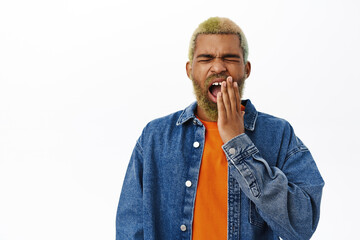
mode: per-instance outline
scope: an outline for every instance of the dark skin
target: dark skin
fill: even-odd
[[[196,46],[192,63],[187,62],[186,69],[188,77],[194,81],[197,81],[202,88],[205,88],[205,83],[206,78],[215,74],[224,74],[228,76],[226,79],[216,79],[217,82],[222,82],[221,90],[216,97],[212,96],[208,91],[209,100],[217,103],[218,116],[217,123],[219,132],[223,142],[227,142],[236,136],[244,133],[244,113],[241,109],[241,97],[238,90],[238,84],[241,80],[249,76],[251,69],[250,62],[244,63],[243,55],[238,36],[234,34],[202,34],[197,37]],[[199,118],[206,121],[212,121],[207,116],[204,109],[198,106],[196,111]]]

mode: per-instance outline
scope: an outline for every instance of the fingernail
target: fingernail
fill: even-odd
[[[221,85],[222,86],[226,87],[226,81],[223,81]]]
[[[231,76],[229,76],[228,79],[230,83],[233,81],[233,80]]]
[[[234,82],[234,87],[238,87],[238,86],[237,82]]]

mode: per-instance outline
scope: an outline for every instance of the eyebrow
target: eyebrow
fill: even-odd
[[[221,57],[224,58],[239,58],[240,60],[241,56],[237,54],[225,54]]]
[[[196,57],[198,58],[214,58],[214,55],[208,54],[201,54]]]
[[[239,58],[240,60],[241,56],[237,54],[225,54],[220,57],[222,58]],[[211,54],[201,54],[196,57],[198,58],[215,58],[215,56]]]

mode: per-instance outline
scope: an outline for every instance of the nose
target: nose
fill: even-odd
[[[213,62],[211,68],[212,72],[217,74],[220,73],[221,73],[226,71],[226,67],[222,59],[218,57],[216,57]]]

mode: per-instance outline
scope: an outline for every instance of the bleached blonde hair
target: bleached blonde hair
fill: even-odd
[[[239,26],[228,18],[215,17],[211,17],[205,21],[200,24],[193,34],[190,41],[188,57],[190,62],[194,61],[193,60],[194,54],[196,46],[196,40],[199,34],[234,34],[238,35],[240,42],[240,46],[243,52],[244,63],[246,64],[249,52],[247,40],[243,32]]]

